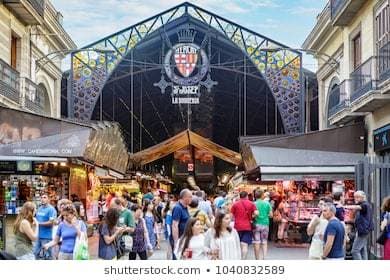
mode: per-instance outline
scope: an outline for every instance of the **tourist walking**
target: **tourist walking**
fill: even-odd
[[[279,204],[278,204],[274,213],[274,220],[277,224],[277,243],[281,243],[286,241],[285,238],[285,232],[288,222],[288,204],[284,197],[282,199]]]
[[[191,203],[192,199],[192,194],[190,190],[188,189],[184,189],[180,192],[179,196],[179,200],[175,205],[175,206],[172,211],[172,238],[174,246],[175,247],[180,237],[183,235],[186,225],[187,222],[190,217],[188,210],[188,205]],[[175,259],[175,255],[173,253],[173,259]]]
[[[357,191],[354,193],[354,197],[356,205],[348,205],[344,207],[347,209],[351,209],[356,211],[355,216],[355,220],[356,236],[354,240],[351,252],[354,260],[368,260],[368,254],[367,250],[369,233],[374,229],[372,209],[366,198],[366,194],[362,191]]]
[[[240,194],[240,200],[236,201],[231,208],[231,212],[234,218],[234,227],[237,231],[240,239],[241,251],[241,255],[242,259],[246,259],[248,251],[248,246],[252,244],[252,219],[259,214],[254,203],[248,200],[248,193],[243,190]]]
[[[382,205],[381,209],[383,213],[383,216],[381,224],[381,231],[386,231],[386,238],[384,246],[384,252],[383,259],[386,260],[390,260],[390,196],[384,199]]]
[[[13,231],[15,235],[15,255],[17,259],[22,260],[34,260],[35,258],[33,251],[33,242],[37,241],[38,235],[38,221],[34,218],[36,211],[36,205],[32,202],[26,202],[22,207],[15,221]]]
[[[106,260],[112,260],[117,259],[117,240],[119,236],[121,236],[125,229],[126,228],[117,227],[120,215],[119,210],[115,208],[109,208],[103,221],[99,227],[99,241],[98,258]]]
[[[43,245],[52,241],[53,231],[53,226],[55,223],[57,217],[57,213],[54,207],[49,204],[48,194],[43,194],[41,197],[41,205],[38,209],[36,214],[36,218],[38,222],[39,226],[38,239],[35,246],[34,252],[36,259],[52,259],[52,253],[51,249],[47,250],[43,255],[42,249],[43,251]]]
[[[207,259],[207,247],[205,247],[205,237],[202,231],[202,226],[198,218],[190,218],[189,219],[186,225],[185,230],[182,236],[177,243],[175,250],[175,254],[177,259],[186,260],[203,260]]]
[[[191,217],[196,218],[198,218],[201,224],[202,228],[202,233],[203,233],[208,230],[207,229],[211,227],[211,223],[209,218],[208,216],[203,210],[199,209],[199,200],[197,196],[193,196],[192,199],[192,200],[188,208],[188,211]]]
[[[131,210],[133,211],[134,215],[135,226],[134,231],[132,234],[133,240],[133,244],[132,249],[129,255],[129,260],[136,260],[137,254],[141,260],[148,260],[148,251],[150,255],[153,251],[153,249],[149,239],[149,235],[146,223],[142,216],[143,216],[143,212],[141,206],[134,204]]]
[[[213,213],[213,212],[210,201],[206,201],[205,199],[205,195],[204,191],[196,191],[195,194],[199,201],[198,208],[208,215],[210,221],[212,222],[214,218]]]
[[[144,214],[144,218],[149,237],[149,240],[153,250],[154,249],[155,249],[157,245],[157,227],[155,211],[155,206],[153,202],[147,199],[145,200],[144,201],[144,206],[143,210]]]
[[[309,251],[309,259],[317,259],[317,260],[321,259],[323,255],[324,239],[325,230],[328,224],[328,220],[324,217],[323,213],[323,209],[325,205],[325,201],[324,198],[321,198],[318,204],[320,211],[319,215],[314,215],[307,228],[307,234],[312,237],[310,246]],[[337,214],[337,207],[336,212]]]
[[[255,196],[256,200],[255,204],[258,214],[255,218],[254,222],[253,237],[254,249],[256,261],[257,260],[266,258],[268,246],[267,245],[269,230],[270,219],[272,216],[272,208],[270,204],[266,199],[265,193],[261,190],[255,192]]]
[[[336,208],[336,217],[342,222],[344,222],[345,216],[344,200],[344,195],[342,192],[338,192],[333,194],[333,201]]]
[[[333,203],[325,203],[322,213],[324,218],[328,220],[328,223],[324,233],[324,247],[323,252],[322,259],[335,260],[344,260],[345,254],[345,232],[344,225],[335,217],[336,209]]]
[[[75,246],[76,239],[81,236],[82,232],[86,233],[86,229],[85,224],[80,222],[76,217],[76,210],[74,206],[67,204],[63,208],[61,213],[64,221],[60,223],[53,241],[47,243],[43,246],[46,251],[53,246],[57,245],[61,239],[61,244],[59,249],[58,260],[73,260],[73,254]],[[86,235],[83,236],[86,237]]]
[[[172,211],[174,207],[175,203],[173,200],[168,200],[163,211],[164,236],[166,241],[168,242],[167,251],[167,260],[172,259],[172,253],[174,249],[174,246],[172,236]]]
[[[231,222],[231,214],[221,211],[217,213],[215,220],[214,226],[208,230],[205,236],[205,246],[210,249],[209,253],[210,259],[227,260],[241,260],[241,253],[240,240],[238,234],[236,230],[230,226]]]

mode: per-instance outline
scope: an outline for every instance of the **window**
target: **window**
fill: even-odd
[[[379,50],[389,42],[390,42],[390,4],[386,3],[377,11],[375,19],[376,33],[376,43],[378,52],[379,54]]]
[[[15,69],[17,68],[17,54],[18,38],[12,35],[11,40],[11,67]]]
[[[386,1],[376,12],[375,17],[375,25],[376,31],[375,29],[376,39],[376,53],[378,57],[378,65],[379,79],[381,80],[386,77],[386,73],[389,71],[390,67],[390,17],[390,1]]]
[[[353,58],[352,56],[353,66],[354,71],[361,63],[361,51],[362,53],[361,44],[361,36],[359,32],[352,40]]]

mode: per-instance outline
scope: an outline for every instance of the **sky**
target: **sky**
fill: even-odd
[[[270,38],[293,48],[300,48],[305,39],[315,25],[316,18],[325,6],[327,0],[191,0],[192,3]],[[61,12],[64,17],[63,22],[64,27],[79,48],[141,21],[145,19],[184,2],[183,0],[65,0],[51,0],[57,10]],[[314,59],[310,56],[304,55],[303,67],[313,70],[316,68]]]

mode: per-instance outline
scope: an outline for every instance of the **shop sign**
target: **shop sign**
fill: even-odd
[[[390,149],[390,124],[388,125],[387,125],[374,131],[374,151],[377,152],[385,150]]]
[[[0,109],[0,154],[7,156],[48,156],[71,157],[82,157],[86,145],[89,139],[91,128],[41,116],[39,116],[6,108]]]
[[[213,86],[219,84],[212,80],[211,81],[209,60],[208,56],[202,47],[194,43],[195,37],[197,33],[195,30],[187,28],[177,32],[178,38],[178,43],[172,46],[165,55],[164,62],[163,73],[159,82],[153,85],[161,89],[161,93],[164,93],[169,86],[172,90],[171,92],[172,104],[199,104],[201,86],[204,86],[210,93]],[[203,38],[203,42],[207,42],[207,38]],[[165,80],[166,76],[170,81]]]
[[[15,173],[17,168],[16,163],[15,161],[0,161],[0,174],[6,174]]]
[[[189,163],[188,162],[187,167],[188,172],[193,172],[194,170],[194,164],[193,163]]]

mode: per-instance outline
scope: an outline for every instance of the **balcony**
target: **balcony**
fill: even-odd
[[[345,124],[358,117],[364,114],[360,113],[352,112],[351,113],[350,104],[351,80],[343,80],[339,87],[340,95],[339,103],[334,107],[329,109],[328,118],[329,124],[334,125],[338,125]]]
[[[28,25],[35,25],[39,24],[44,15],[45,5],[45,0],[3,0],[3,4],[10,10],[12,11],[14,15],[18,18],[24,23]]]
[[[379,49],[378,58],[378,72],[379,84],[381,84],[385,82],[386,81],[390,80],[390,40],[389,42]]]
[[[350,24],[350,23],[357,13],[366,2],[366,0],[332,0],[330,1],[331,9],[331,16],[332,22],[334,26],[346,26]]]
[[[371,57],[354,70],[350,75],[351,83],[351,102],[353,102],[374,89],[375,58]]]
[[[27,78],[23,78],[24,82],[24,89],[25,97],[23,106],[27,109],[39,114],[45,115],[46,114],[45,109],[45,94],[42,89],[29,79]]]
[[[390,99],[390,95],[382,94],[378,85],[378,79],[379,71],[377,71],[378,59],[377,57],[372,57],[361,65],[350,75],[351,81],[351,112],[372,112],[380,108],[389,103]]]
[[[20,96],[20,74],[4,61],[0,58],[0,96],[3,96],[19,104]]]

